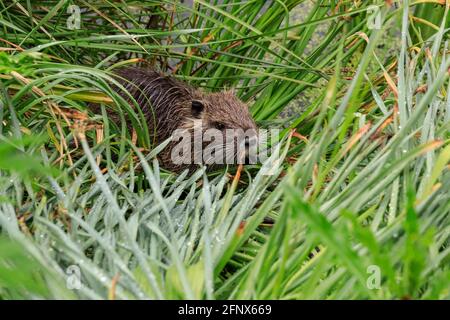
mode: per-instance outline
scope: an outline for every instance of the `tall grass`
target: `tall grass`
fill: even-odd
[[[66,25],[68,1],[47,1],[34,6],[24,2],[3,2],[0,9],[3,49],[0,53],[0,234],[0,298],[189,299],[448,299],[450,183],[449,113],[448,5],[435,4],[441,18],[426,20],[420,5],[408,0],[395,7],[377,3],[382,20],[382,29],[368,29],[368,2],[317,1],[310,4],[304,21],[290,21],[289,16],[307,1],[281,1],[215,2],[195,1],[194,7],[173,1],[76,2],[83,10],[80,30],[69,30]],[[153,145],[142,114],[133,110],[111,87],[111,70],[120,65],[137,62],[154,64],[164,71],[212,91],[234,86],[239,96],[250,104],[253,115],[262,127],[281,126],[285,129],[274,154],[264,164],[211,172],[200,169],[190,176],[185,173],[177,176],[160,168],[156,158],[162,147]],[[314,98],[304,111],[285,122],[276,116],[305,90]],[[379,47],[394,28],[399,28],[399,50],[380,58]],[[108,120],[110,107],[133,120],[134,133]],[[73,267],[80,269],[82,287],[72,290]],[[310,43],[319,26],[327,25],[327,31],[310,50]],[[100,104],[101,114],[94,115],[89,104]]]

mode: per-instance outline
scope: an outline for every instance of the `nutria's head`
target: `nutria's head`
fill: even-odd
[[[257,126],[252,118],[247,105],[238,98],[231,90],[213,93],[206,93],[200,90],[196,90],[191,92],[190,110],[191,116],[187,117],[183,123],[182,127],[188,129],[192,133],[193,129],[201,129],[196,131],[202,134],[204,163],[209,164],[216,164],[217,156],[217,150],[222,149],[224,163],[237,162],[244,161],[250,150],[257,143]],[[199,139],[198,133],[194,138]]]

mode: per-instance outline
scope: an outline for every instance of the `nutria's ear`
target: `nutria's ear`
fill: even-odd
[[[193,117],[198,118],[200,118],[202,113],[204,109],[204,106],[200,101],[194,100],[192,102],[192,113]]]

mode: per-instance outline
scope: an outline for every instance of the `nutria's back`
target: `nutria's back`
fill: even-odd
[[[193,130],[197,128],[203,131],[214,128],[224,133],[229,129],[241,129],[245,131],[250,130],[256,132],[256,125],[249,112],[247,105],[242,102],[230,91],[211,93],[206,93],[172,77],[163,75],[153,69],[134,67],[130,68],[124,68],[116,72],[118,79],[138,104],[147,119],[150,134],[154,133],[153,137],[156,143],[160,143],[172,136],[177,129],[183,129],[191,135],[194,140]],[[161,154],[162,166],[170,170],[179,171],[189,166],[185,164],[174,164],[171,156],[173,147],[177,144],[174,140]],[[130,98],[122,91],[118,91],[131,102]]]

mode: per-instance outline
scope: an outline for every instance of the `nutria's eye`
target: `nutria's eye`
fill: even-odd
[[[199,117],[201,113],[202,113],[204,109],[204,105],[199,101],[194,100],[193,102],[192,100],[192,113],[194,117]]]
[[[225,125],[223,123],[217,122],[215,123],[214,124],[214,125],[216,129],[221,130],[225,129]]]

